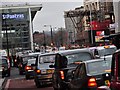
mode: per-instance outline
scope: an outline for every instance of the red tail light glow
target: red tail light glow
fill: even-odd
[[[40,70],[36,70],[36,71],[39,75],[41,71]]]
[[[91,87],[96,87],[97,86],[96,79],[94,78],[90,78],[88,82],[88,86]]]
[[[64,72],[62,71],[60,71],[61,79],[64,79]]]
[[[26,66],[25,70],[26,69],[27,70],[31,70],[32,68],[30,66]]]

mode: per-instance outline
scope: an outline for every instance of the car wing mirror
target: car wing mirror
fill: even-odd
[[[96,60],[97,59],[101,57],[99,55],[95,55]]]

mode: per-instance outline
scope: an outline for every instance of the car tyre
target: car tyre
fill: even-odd
[[[25,75],[26,80],[30,79],[30,76],[29,75]]]
[[[37,88],[40,88],[41,86],[39,81],[35,78],[35,84]]]
[[[19,75],[23,75],[23,72],[21,71],[19,71]]]
[[[9,78],[10,74],[10,71],[9,69],[7,77],[8,76]]]

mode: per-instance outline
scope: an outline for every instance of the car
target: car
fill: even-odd
[[[96,57],[105,58],[107,58],[107,56],[110,57],[112,57],[112,54],[117,50],[116,46],[112,45],[107,45],[103,46],[91,47],[89,49]]]
[[[35,77],[34,76],[34,71],[35,67],[34,69],[35,66],[34,66],[36,63],[36,59],[38,58],[31,58],[33,59],[29,59],[26,66],[25,67],[25,78],[28,79]]]
[[[41,86],[47,85],[52,83],[52,75],[54,71],[54,68],[49,68],[49,65],[54,64],[56,52],[50,52],[52,53],[47,53],[41,54],[39,55],[39,59],[37,61],[37,65],[34,71],[35,73],[34,77],[34,81],[37,87],[38,88],[43,87]]]
[[[69,84],[68,82],[68,89],[71,90],[75,89],[76,90],[109,90],[110,83],[110,79],[111,75],[110,76],[111,71],[110,73],[111,67],[111,60],[97,59],[94,60],[84,61],[79,64],[76,68],[73,73],[72,80],[71,80]]]
[[[10,76],[10,65],[9,61],[6,57],[2,56],[0,56],[0,65],[1,67],[0,72],[2,76],[2,78],[7,77],[5,76]]]
[[[40,54],[42,53],[30,53],[32,54],[24,55],[20,56],[18,60],[17,60],[19,64],[18,63],[19,74],[21,75],[25,74],[25,66],[26,66],[29,59],[37,58],[35,59],[37,59],[39,55]]]
[[[112,59],[111,72],[111,82],[110,86],[111,90],[120,90],[120,49],[116,51],[113,55]]]
[[[94,55],[87,49],[75,49],[71,50],[68,50],[60,51],[56,54],[55,59],[55,64],[48,66],[51,68],[55,68],[55,70],[52,76],[52,83],[54,90],[61,89],[65,88],[64,89],[68,88],[67,87],[67,84],[72,77],[72,71],[76,68],[79,63],[80,62],[88,60],[94,59]]]

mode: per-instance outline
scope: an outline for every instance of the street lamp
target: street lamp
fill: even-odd
[[[53,35],[52,26],[50,25],[44,25],[44,27],[50,26],[48,27],[50,27],[51,35],[51,46],[53,46]]]

